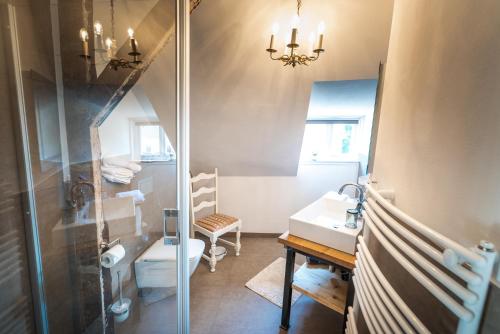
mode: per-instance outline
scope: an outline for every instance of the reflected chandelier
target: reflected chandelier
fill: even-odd
[[[138,50],[138,44],[137,40],[134,36],[134,31],[132,28],[128,28],[128,33],[130,45],[130,52],[127,53],[132,58],[129,60],[121,58],[120,59],[116,58],[116,48],[114,10],[114,0],[110,0],[111,26],[111,37],[107,37],[104,41],[103,36],[103,26],[99,21],[95,21],[93,28],[96,59],[98,55],[103,65],[109,63],[114,70],[121,68],[134,68],[142,62],[139,58],[141,54]],[[89,38],[89,34],[87,28],[84,27],[80,29],[80,39],[82,43],[82,52],[79,56],[87,60],[91,59],[88,42]]]

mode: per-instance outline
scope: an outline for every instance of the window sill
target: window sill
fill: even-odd
[[[171,159],[173,160],[139,160],[133,161],[137,163],[152,164],[160,164],[171,165],[175,165],[176,163],[176,159]]]
[[[300,160],[299,165],[324,165],[343,164],[347,164],[358,163],[359,165],[360,161],[358,159],[352,158],[346,158],[344,159],[329,160],[313,161],[301,161]]]

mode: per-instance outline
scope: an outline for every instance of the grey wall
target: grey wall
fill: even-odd
[[[500,177],[500,157],[498,147],[500,140],[500,36],[497,31],[500,24],[500,1],[412,1],[400,0],[395,3],[394,14],[385,79],[378,139],[373,173],[382,188],[394,188],[396,192],[396,205],[427,225],[468,246],[476,244],[482,239],[488,239],[500,246],[500,192],[498,184]],[[484,326],[484,333],[499,333],[498,287],[492,290]],[[401,290],[422,298],[404,276],[398,276],[398,282],[407,282]],[[427,312],[427,319],[436,319],[436,309],[428,306],[432,313]],[[391,275],[396,271],[389,268]],[[412,302],[419,300],[411,297]]]
[[[301,30],[300,41],[307,41],[308,33],[323,19],[326,24],[325,46],[326,51],[321,60],[306,67],[286,68],[276,61],[271,61],[265,50],[269,42],[270,30],[274,21],[278,21],[282,28],[278,37],[278,45],[284,45],[283,36],[295,11],[295,1],[240,1],[212,0],[202,3],[192,16],[191,39],[191,162],[193,171],[208,170],[218,165],[221,175],[243,176],[274,175],[296,175],[311,88],[314,81],[359,79],[376,78],[378,73],[378,63],[386,59],[393,4],[392,0],[376,1],[357,0],[349,1],[328,1],[312,0],[304,2],[301,11],[305,28]]]
[[[500,24],[500,1],[471,2],[463,0],[450,2],[420,1],[396,1],[385,80],[378,141],[374,167],[374,174],[382,186],[394,188],[396,192],[396,204],[430,226],[461,242],[470,245],[475,244],[481,239],[489,239],[500,246],[500,192],[498,186],[500,175],[500,156],[498,150],[500,139],[500,64],[498,56],[500,52],[500,36],[497,31]]]
[[[16,100],[16,91],[11,50],[11,44],[7,4],[0,4],[0,143],[0,154],[2,158],[0,165],[0,255],[2,262],[0,269],[0,327],[4,331],[17,331],[25,333],[35,333],[35,317],[30,282],[29,253],[26,241],[26,233],[24,217],[25,208],[23,204],[23,176],[19,169],[22,161],[17,152],[18,148],[18,112]]]

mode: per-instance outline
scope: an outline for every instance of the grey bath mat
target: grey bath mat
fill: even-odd
[[[280,257],[260,272],[246,283],[245,286],[256,293],[280,307],[282,307],[283,292],[284,284],[284,277],[286,260],[284,258]],[[302,294],[300,292],[293,290],[292,295],[292,306]],[[297,271],[299,267],[295,264],[294,270]]]

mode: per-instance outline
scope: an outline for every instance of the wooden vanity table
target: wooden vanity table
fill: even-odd
[[[344,315],[343,329],[345,329],[347,313],[347,307],[352,306],[354,294],[354,287],[352,281],[352,271],[355,265],[355,256],[320,244],[291,235],[287,231],[278,238],[278,242],[284,245],[286,249],[286,263],[284,287],[282,316],[281,321],[281,328],[285,330],[289,328],[292,294],[292,289],[296,290],[329,308],[339,313]],[[335,267],[346,271],[348,276],[348,281],[342,281],[339,275],[331,272],[323,266],[318,266],[305,264],[298,270],[294,274],[295,258],[296,253],[316,258]]]

